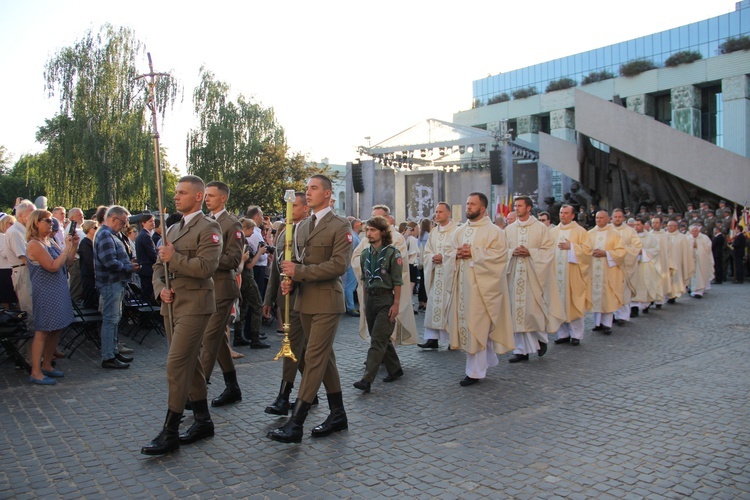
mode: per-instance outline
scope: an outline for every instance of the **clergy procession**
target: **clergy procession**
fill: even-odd
[[[487,376],[488,369],[499,364],[498,355],[512,351],[508,363],[521,363],[546,356],[551,333],[556,345],[579,346],[584,340],[586,315],[592,314],[594,332],[612,336],[615,326],[624,327],[632,319],[671,304],[684,295],[699,299],[710,290],[715,273],[711,239],[701,232],[700,224],[692,225],[688,234],[680,233],[676,221],[669,221],[657,215],[637,219],[632,227],[626,223],[624,210],[598,211],[595,217],[596,225],[588,231],[578,224],[573,206],[563,205],[559,212],[560,225],[549,227],[534,216],[532,199],[527,196],[516,196],[513,206],[516,219],[503,229],[492,223],[488,214],[488,198],[482,193],[471,193],[465,204],[465,222],[457,224],[451,220],[449,207],[445,202],[438,203],[434,217],[435,227],[429,234],[424,253],[424,272],[428,298],[424,323],[424,342],[417,345],[423,349],[438,349],[441,342],[449,342],[449,349],[466,351],[466,370],[460,386],[474,385]]]

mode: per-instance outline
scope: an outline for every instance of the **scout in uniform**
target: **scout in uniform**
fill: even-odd
[[[402,256],[392,244],[388,221],[383,217],[377,216],[370,219],[367,223],[366,235],[371,245],[363,251],[360,259],[361,275],[364,285],[365,314],[371,342],[366,361],[365,374],[361,380],[353,384],[355,388],[362,390],[366,393],[370,392],[371,384],[375,378],[381,362],[385,363],[389,375],[382,380],[387,383],[395,381],[403,375],[401,364],[395,349],[390,339],[396,317],[399,311],[399,303],[402,285]]]

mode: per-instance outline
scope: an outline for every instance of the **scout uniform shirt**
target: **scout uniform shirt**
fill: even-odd
[[[377,295],[392,291],[395,286],[403,286],[402,271],[402,257],[398,250],[392,245],[388,245],[382,248],[378,251],[371,245],[363,251],[360,261],[361,265],[361,277],[368,293]]]

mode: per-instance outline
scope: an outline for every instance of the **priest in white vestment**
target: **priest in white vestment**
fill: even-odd
[[[556,244],[554,265],[555,269],[555,280],[561,299],[565,314],[565,321],[560,327],[554,344],[569,344],[575,346],[579,345],[583,337],[585,316],[590,307],[589,297],[587,293],[591,252],[587,231],[577,223],[575,219],[576,215],[572,206],[564,205],[559,209],[560,225],[550,229],[550,236]]]
[[[487,214],[488,198],[482,193],[471,193],[467,199],[466,206],[467,223],[455,230],[448,259],[454,260],[454,279],[447,325],[450,338],[451,349],[461,349],[467,353],[465,376],[460,382],[461,386],[474,385],[486,376],[487,369],[498,364],[497,354],[507,352],[513,348],[513,334],[507,288],[504,275],[508,252],[507,243],[503,231],[491,222]]]
[[[622,244],[619,233],[609,224],[610,218],[607,212],[602,210],[596,213],[596,226],[588,232],[592,251],[592,262],[588,293],[591,304],[591,310],[594,314],[594,331],[600,331],[605,334],[611,334],[614,314],[622,305],[623,301],[624,274],[622,268],[627,251]]]
[[[695,270],[690,283],[690,288],[691,296],[695,298],[702,298],[705,292],[711,289],[711,282],[714,278],[714,260],[712,250],[712,243],[709,237],[701,232],[701,225],[691,225],[689,231],[688,240],[693,250],[695,266]]]
[[[651,304],[663,300],[661,281],[661,276],[655,265],[655,260],[659,258],[660,247],[659,242],[651,233],[645,230],[644,220],[637,218],[635,228],[637,235],[641,242],[641,253],[638,258],[638,263],[634,279],[635,292],[631,300],[631,307],[636,307],[641,311],[648,313]]]
[[[669,221],[667,225],[667,235],[669,242],[669,246],[670,260],[674,262],[674,269],[670,276],[670,287],[667,297],[667,302],[673,304],[685,292],[694,273],[695,269],[693,251],[689,240],[678,230],[679,226],[678,221]]]
[[[669,250],[669,240],[666,230],[662,229],[662,217],[654,216],[651,221],[651,234],[659,243],[659,255],[654,257],[654,264],[661,277],[661,286],[662,300],[655,303],[658,310],[667,300],[671,285],[671,276],[675,269],[674,261],[671,257]]]
[[[515,346],[514,355],[508,362],[514,363],[528,360],[530,353],[537,352],[540,357],[546,353],[548,341],[548,333],[556,333],[565,321],[565,313],[555,279],[554,259],[556,245],[549,232],[549,228],[531,215],[532,203],[528,196],[520,196],[515,198],[514,204],[517,220],[506,228],[509,259],[506,272],[510,297]]]
[[[401,293],[399,304],[399,313],[396,319],[392,340],[394,344],[408,345],[417,344],[417,329],[414,314],[412,299],[409,293]],[[389,207],[382,205],[375,205],[372,210],[372,216],[382,216],[389,220],[393,244],[402,256],[408,255],[406,241],[400,233],[394,229]],[[352,267],[360,270],[360,256],[362,252],[369,244],[367,238],[362,238],[360,244],[354,249],[352,259]],[[365,317],[363,313],[360,317],[360,337],[366,341],[370,340]],[[409,266],[403,266],[402,273],[405,283],[410,283]],[[357,272],[358,278],[358,297],[363,297],[363,282]]]
[[[447,319],[447,308],[453,287],[454,269],[455,260],[446,258],[447,254],[451,252],[452,235],[456,228],[456,224],[452,221],[450,206],[444,202],[439,202],[436,207],[434,219],[437,224],[430,232],[424,248],[423,267],[427,298],[424,321],[424,343],[417,345],[421,348],[438,349],[440,340],[446,343],[449,339],[446,327]]]
[[[638,260],[641,253],[641,242],[634,229],[625,223],[625,219],[624,212],[620,209],[615,209],[612,213],[612,224],[614,229],[618,231],[623,245],[626,249],[626,253],[622,267],[625,278],[623,290],[623,304],[615,313],[615,321],[622,326],[625,322],[630,320],[631,312],[631,303],[632,296],[635,292],[634,281]]]

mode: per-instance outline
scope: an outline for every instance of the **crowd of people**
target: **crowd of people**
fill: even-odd
[[[132,294],[161,308],[167,340],[167,416],[159,434],[140,451],[148,455],[161,455],[215,434],[209,410],[207,384],[218,362],[224,382],[223,392],[209,403],[215,408],[243,400],[233,360],[244,355],[233,348],[269,349],[261,324],[277,324],[277,334],[288,337],[291,355],[284,355],[279,393],[264,412],[289,417],[283,425],[267,434],[271,440],[300,443],[307,414],[324,384],[330,412],[326,421],[312,429],[312,437],[322,437],[349,428],[333,346],[342,313],[360,318],[360,336],[369,343],[363,375],[352,386],[369,394],[382,364],[388,373],[383,383],[397,382],[406,372],[395,347],[416,344],[422,349],[440,349],[441,342],[466,353],[466,368],[460,386],[476,385],[499,360],[498,355],[512,350],[511,363],[529,362],[531,355],[545,356],[552,333],[556,344],[579,346],[584,339],[584,317],[593,315],[594,330],[609,336],[615,326],[674,302],[686,292],[698,299],[732,272],[735,283],[743,283],[746,270],[746,236],[743,231],[730,232],[707,205],[691,213],[687,230],[682,228],[683,215],[659,212],[595,211],[592,224],[570,205],[562,205],[555,216],[535,209],[529,196],[516,197],[509,216],[490,221],[487,196],[473,192],[466,201],[464,223],[452,221],[450,205],[440,201],[431,218],[397,224],[387,205],[376,205],[367,221],[334,215],[331,180],[316,174],[294,198],[291,227],[264,214],[261,206],[249,206],[242,217],[227,212],[230,189],[225,183],[184,175],[175,188],[176,213],[165,218],[153,213],[132,214],[122,206],[99,207],[89,221],[80,208],[54,207],[19,199],[12,214],[0,214],[0,304],[28,312],[28,327],[35,332],[28,354],[31,384],[54,385],[65,375],[58,363],[64,356],[57,343],[78,309],[101,311],[101,368],[127,370],[133,361],[133,351],[119,341],[124,297]],[[193,411],[194,420],[185,433],[178,432],[185,409]],[[414,315],[424,314],[421,344]],[[298,372],[301,378],[296,401],[291,396]],[[728,269],[723,250],[732,255]],[[288,295],[292,306],[287,313],[284,304]]]

